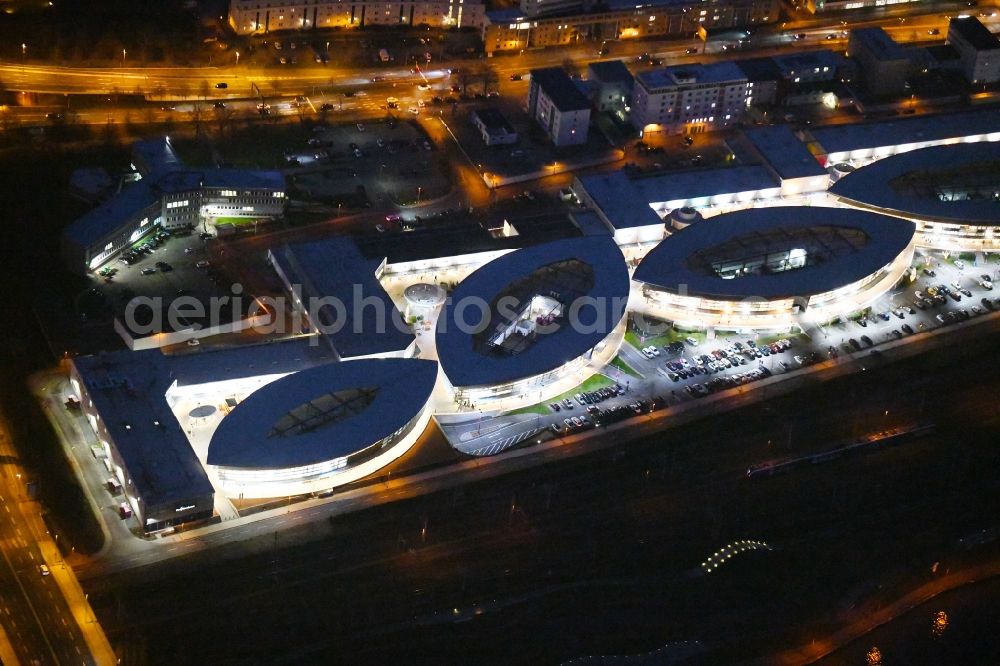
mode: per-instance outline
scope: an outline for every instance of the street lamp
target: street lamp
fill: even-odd
[[[236,64],[238,67],[240,55],[239,51],[235,51],[236,60]]]

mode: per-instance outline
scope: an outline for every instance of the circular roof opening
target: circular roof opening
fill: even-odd
[[[404,297],[407,303],[411,305],[423,307],[435,307],[444,304],[447,295],[444,289],[437,285],[426,283],[419,283],[407,287],[404,291]]]
[[[201,405],[196,407],[189,412],[189,418],[205,418],[214,414],[218,409],[213,405]]]

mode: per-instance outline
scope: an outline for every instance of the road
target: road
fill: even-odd
[[[312,63],[282,67],[240,66],[218,67],[115,67],[93,68],[55,66],[30,62],[0,62],[0,78],[8,90],[58,95],[113,95],[121,93],[138,93],[156,101],[157,106],[176,106],[181,100],[205,102],[270,99],[310,94],[318,106],[325,101],[333,104],[337,112],[370,113],[383,109],[386,96],[399,97],[403,109],[420,99],[428,101],[435,95],[442,96],[456,82],[449,69],[476,69],[485,65],[481,58],[449,62],[446,70],[437,65],[425,72],[415,72],[407,67],[359,69]],[[736,52],[686,53],[689,48],[703,49],[700,41],[635,40],[614,42],[610,59],[633,60],[640,54],[648,52],[670,64],[686,62],[705,62],[736,57],[771,55],[795,49],[840,48],[846,47],[846,29],[882,25],[893,38],[904,43],[945,40],[948,14],[939,11],[931,14],[859,19],[843,25],[839,15],[790,22],[781,26],[762,26],[753,34],[751,47]],[[599,60],[592,44],[531,50],[516,54],[506,54],[487,61],[497,72],[502,93],[522,96],[527,88],[528,80],[510,81],[511,75],[524,73],[533,68],[558,64],[566,60],[583,63]],[[27,122],[43,120],[47,112],[74,104],[68,96],[64,105],[22,109],[17,106],[10,107]],[[83,123],[106,123],[109,109],[80,108],[74,110]],[[1000,15],[980,18],[996,30]],[[159,121],[171,115],[156,110],[152,119]],[[344,92],[364,93],[353,98],[344,96]],[[418,84],[430,84],[430,89],[418,90]],[[800,41],[794,35],[805,35]]]
[[[27,500],[23,476],[13,464],[4,465],[0,494],[0,541],[3,555],[0,565],[0,621],[19,661],[24,664],[96,664],[71,610],[54,578],[58,576],[72,576],[64,561],[49,560],[50,574],[42,575],[39,567],[45,562],[38,542],[46,538],[39,533],[45,526],[35,514],[30,521],[27,515],[37,510],[37,504]],[[5,431],[0,428],[0,444],[5,460],[16,460]]]

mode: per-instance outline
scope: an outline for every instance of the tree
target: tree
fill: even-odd
[[[458,84],[463,95],[467,93],[468,86],[478,77],[471,71],[467,68],[462,68],[458,74]]]
[[[233,111],[226,107],[215,107],[214,112],[215,118],[218,124],[218,130],[220,139],[225,138],[225,130],[233,116]]]
[[[488,93],[491,87],[498,89],[500,79],[498,73],[494,67],[488,64],[484,69],[482,75],[484,93]]]
[[[202,80],[199,86],[199,94],[204,102],[207,98],[211,91],[210,83],[206,80]]]
[[[203,104],[199,101],[195,100],[192,104],[191,116],[197,135],[201,134],[202,129],[201,125],[203,117]]]

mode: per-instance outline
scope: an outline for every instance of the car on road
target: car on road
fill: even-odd
[[[794,40],[799,41],[806,39],[807,35],[804,33],[798,33],[793,36]]]
[[[48,576],[50,575],[50,571],[49,567],[45,564],[40,564],[38,568],[41,576]]]
[[[359,132],[364,132],[366,131],[365,126],[363,123],[358,123],[357,122],[356,127]]]
[[[694,47],[690,47],[686,49],[685,53],[689,55],[697,54],[699,52],[698,48]]]
[[[929,268],[924,268],[923,271],[924,274],[930,277],[936,277],[936,272],[933,270]]]
[[[141,274],[144,275],[151,275],[156,273],[156,269],[149,267],[142,269]]]
[[[423,91],[430,90],[432,86],[428,83],[422,83],[417,85],[418,89]]]
[[[512,81],[521,81],[523,77],[523,75],[519,73],[515,73],[510,75],[509,79]]]
[[[320,111],[331,111],[335,108],[334,107],[331,103],[323,103],[320,107]]]
[[[215,88],[218,89],[227,89],[229,85],[225,82],[220,82],[215,84]]]
[[[219,109],[224,109],[226,108],[226,104],[222,101],[218,101],[214,103],[214,108]]]

